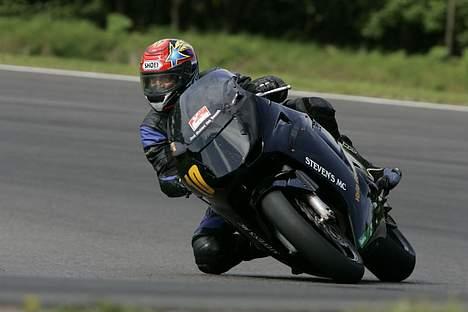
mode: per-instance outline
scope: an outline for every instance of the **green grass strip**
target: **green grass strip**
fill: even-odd
[[[151,308],[146,306],[128,305],[114,304],[110,302],[102,302],[94,304],[80,305],[57,305],[51,308],[46,308],[42,307],[39,297],[34,295],[25,295],[22,310],[10,309],[10,311],[39,312],[152,312],[175,311],[205,311],[207,310],[195,307],[189,309],[185,308],[165,307],[167,308]],[[371,302],[367,305],[361,305],[355,308],[345,309],[341,311],[358,312],[372,312],[378,310],[382,312],[467,312],[466,306],[455,300],[448,300],[446,303],[427,300],[401,300],[392,304],[387,304],[375,302]],[[233,311],[237,310],[227,306],[226,311]],[[242,309],[242,311],[250,311],[250,309]],[[313,307],[309,310],[316,311]],[[215,311],[224,311],[218,309]],[[252,311],[257,311],[254,308]],[[306,309],[303,311],[309,311]]]
[[[157,27],[150,29],[145,33],[134,33],[109,29],[99,29],[90,22],[79,20],[56,20],[46,16],[36,16],[27,20],[16,18],[0,17],[0,63],[42,67],[48,67],[122,74],[137,75],[139,58],[142,51],[147,45],[160,38],[169,37],[180,38],[192,43],[198,53],[202,70],[217,66],[255,77],[267,74],[273,74],[281,77],[295,89],[332,93],[381,97],[399,99],[468,105],[468,56],[456,59],[445,59],[439,48],[426,55],[409,56],[401,52],[387,54],[378,52],[342,50],[331,46],[319,46],[312,43],[270,39],[244,34],[233,35],[222,33],[177,32],[165,27]]]
[[[324,79],[309,79],[296,76],[290,73],[283,74],[276,72],[275,74],[279,75],[296,90],[302,90],[331,93],[380,97],[404,100],[415,100],[439,103],[444,103],[468,105],[468,94],[460,92],[460,93],[430,90],[399,85],[389,85],[364,81],[347,81]],[[138,75],[138,70],[135,66],[124,64],[69,58],[63,58],[47,56],[31,56],[3,54],[0,53],[0,63],[4,64],[74,70],[116,74],[133,75]],[[269,72],[252,72],[246,73],[254,77],[269,74]]]

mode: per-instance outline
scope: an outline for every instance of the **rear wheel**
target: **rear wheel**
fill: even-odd
[[[392,218],[388,216],[391,222],[387,226],[387,238],[378,238],[368,246],[363,254],[364,262],[367,268],[378,278],[382,281],[393,282],[401,282],[410,276],[414,269],[416,260],[415,252],[411,245],[401,232],[397,228]]]
[[[340,282],[353,283],[360,281],[364,273],[364,266],[361,258],[350,242],[346,244],[346,248],[342,247],[346,239],[332,227],[328,228],[329,233],[322,234],[298,212],[281,191],[273,191],[265,196],[262,201],[262,210],[266,218],[269,222],[280,234],[292,246],[305,261],[308,267],[302,268],[305,272],[319,276],[330,277],[335,280]],[[330,239],[334,239],[337,244],[331,244]],[[350,253],[350,248],[354,249]]]

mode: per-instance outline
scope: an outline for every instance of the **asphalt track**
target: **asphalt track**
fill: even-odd
[[[468,304],[468,181],[468,112],[333,100],[343,132],[350,136],[361,151],[376,163],[401,167],[405,176],[392,198],[393,214],[417,252],[417,265],[414,273],[405,283],[381,283],[368,271],[359,285],[340,285],[306,275],[293,276],[285,266],[268,259],[262,259],[243,263],[223,276],[210,276],[199,273],[193,263],[189,237],[204,212],[204,204],[194,199],[169,199],[160,193],[152,169],[145,159],[139,142],[138,127],[148,108],[136,82],[18,72],[0,70],[0,304],[20,303],[26,294],[37,294],[44,303],[84,303],[104,300],[173,308],[191,308],[277,310],[324,309],[333,310],[353,306],[389,304],[401,299],[421,299],[444,302],[451,297]]]

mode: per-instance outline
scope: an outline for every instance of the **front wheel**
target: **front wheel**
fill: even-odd
[[[391,282],[400,282],[408,278],[415,268],[416,257],[415,252],[411,245],[401,232],[397,228],[394,221],[388,216],[392,222],[386,225],[387,227],[387,236],[384,238],[379,238],[370,244],[363,253],[364,262],[367,268],[378,278],[382,281]]]
[[[361,280],[364,273],[364,266],[360,256],[343,254],[340,249],[335,247],[316,230],[313,225],[297,212],[293,205],[288,200],[281,191],[273,191],[265,196],[262,201],[262,210],[268,222],[294,247],[310,268],[303,268],[305,272],[314,272],[310,274],[321,276],[328,277],[340,282],[355,283]]]

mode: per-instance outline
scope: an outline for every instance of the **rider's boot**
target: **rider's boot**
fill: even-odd
[[[398,185],[400,181],[402,176],[402,172],[399,168],[395,168],[377,167],[361,156],[353,145],[352,141],[345,135],[340,135],[338,142],[340,142],[342,146],[348,153],[351,156],[353,163],[366,172],[368,176],[375,184],[379,190],[383,190],[387,192],[394,188]]]
[[[192,238],[192,245],[196,264],[202,272],[212,274],[222,274],[238,264],[242,261],[248,261],[253,259],[267,256],[267,254],[255,247],[250,241],[234,231],[233,227],[225,221],[210,208],[208,208],[204,217]]]

